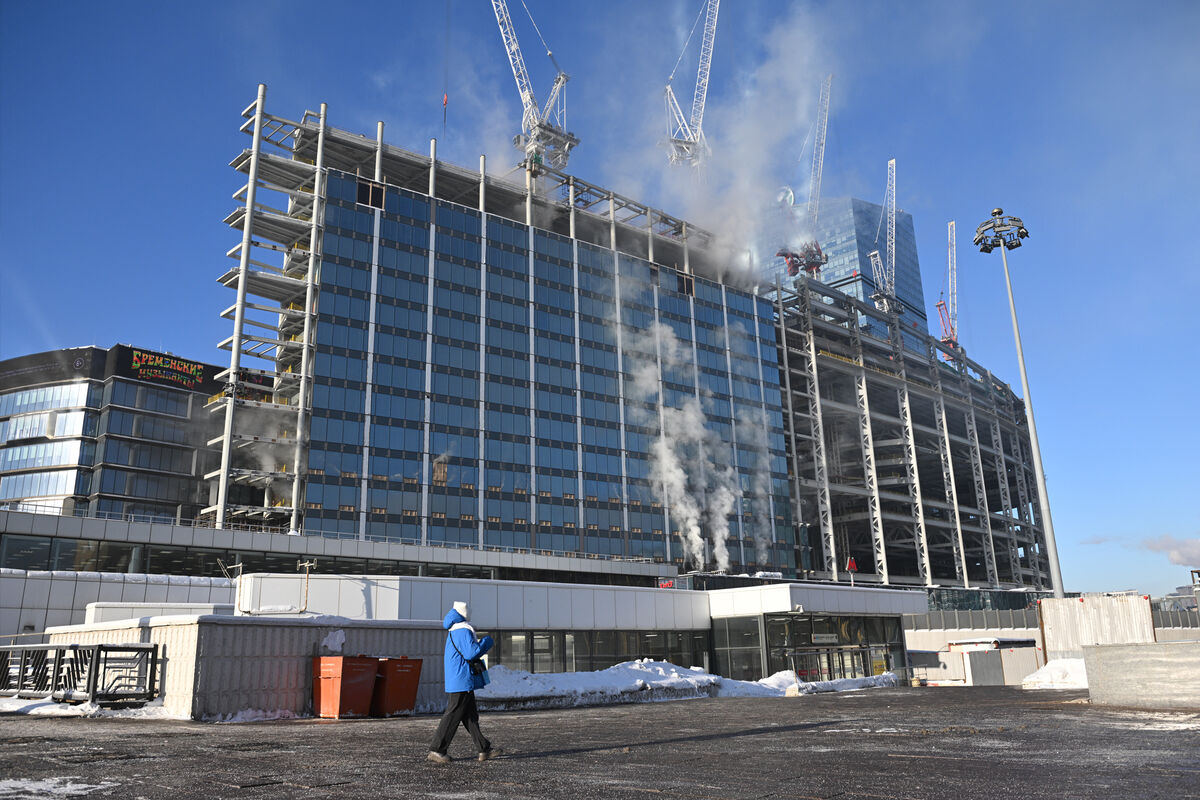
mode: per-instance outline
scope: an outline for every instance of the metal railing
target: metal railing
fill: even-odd
[[[66,645],[62,644],[0,646],[0,696],[34,699],[49,698],[59,702],[95,702],[101,704],[143,702],[153,699],[158,691],[158,644],[128,644]]]

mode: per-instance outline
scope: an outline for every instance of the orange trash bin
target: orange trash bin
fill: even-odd
[[[391,716],[414,709],[423,659],[412,659],[405,657],[398,658],[379,658],[378,663],[378,675],[371,703],[370,712],[372,717],[384,717]]]
[[[319,718],[335,718],[366,717],[370,711],[377,670],[378,659],[374,657],[356,656],[315,656],[313,662],[313,701],[314,711]]]

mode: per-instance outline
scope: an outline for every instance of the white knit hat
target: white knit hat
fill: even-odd
[[[469,621],[470,617],[470,610],[466,601],[455,601],[453,604],[453,609],[459,613],[463,618],[465,620]]]

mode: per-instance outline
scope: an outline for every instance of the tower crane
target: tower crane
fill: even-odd
[[[720,0],[706,0],[701,12],[705,19],[696,84],[690,118],[684,116],[675,95],[671,82],[690,41],[691,33],[667,82],[665,90],[665,98],[668,120],[668,155],[670,165],[687,164],[694,167],[700,167],[711,153],[702,128]]]
[[[819,104],[809,189],[808,208],[809,225],[815,236],[815,225],[818,216],[821,184],[826,137],[831,86],[833,75],[829,74],[822,87]]]
[[[811,278],[819,274],[821,267],[828,263],[828,256],[824,254],[816,238],[816,223],[819,210],[820,190],[827,126],[830,90],[833,75],[829,74],[823,85],[819,102],[807,207],[807,230],[814,237],[802,245],[798,253],[784,248],[777,251],[776,256],[784,259],[789,277],[798,275],[801,269]],[[794,198],[789,187],[780,198]],[[790,207],[793,201],[788,199],[786,204]]]
[[[514,137],[513,145],[524,153],[529,166],[546,165],[557,170],[566,169],[571,149],[579,144],[579,139],[565,129],[566,111],[564,88],[570,77],[561,70],[523,0],[521,1],[556,71],[556,75],[546,104],[540,111],[507,5],[506,0],[492,0],[493,9],[508,56],[523,108],[521,133]]]
[[[941,299],[936,303],[942,330],[941,341],[951,350],[959,350],[960,346],[957,335],[957,311],[956,264],[956,224],[953,220],[948,223],[948,300]]]
[[[888,180],[883,213],[887,220],[886,267],[881,261],[878,251],[872,251],[869,255],[871,262],[876,289],[872,299],[880,310],[890,313],[902,313],[904,307],[895,296],[895,251],[896,217],[895,190],[896,183],[895,158],[888,161]]]

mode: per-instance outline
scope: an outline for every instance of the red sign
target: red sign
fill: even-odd
[[[848,560],[846,569],[850,572],[857,572],[857,567],[856,562],[854,557],[850,557]]]
[[[674,588],[675,584],[674,579],[670,579],[660,578],[658,581],[658,588]]]

